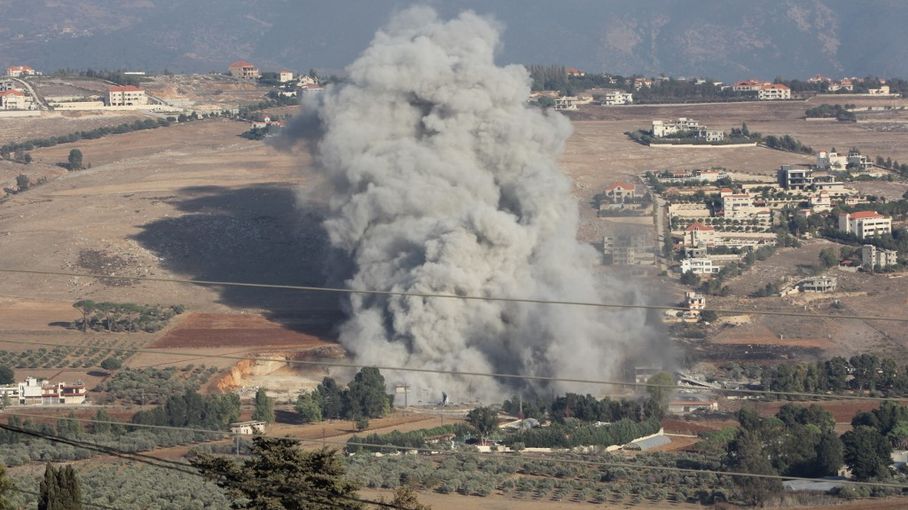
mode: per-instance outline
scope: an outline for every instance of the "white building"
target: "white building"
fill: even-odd
[[[835,292],[837,284],[837,279],[833,277],[823,276],[818,276],[816,277],[808,278],[798,283],[798,287],[801,292]]]
[[[139,106],[148,104],[145,90],[132,85],[124,85],[122,86],[115,86],[109,87],[107,101],[108,106]]]
[[[15,385],[0,387],[0,398],[5,397],[15,404],[20,405],[79,405],[85,402],[86,395],[85,385],[81,383],[67,384],[63,382],[53,383],[33,377],[27,377],[25,381]]]
[[[289,70],[283,69],[278,72],[278,81],[281,83],[286,83],[294,80],[294,73]]]
[[[736,92],[758,92],[766,83],[761,81],[755,80],[746,80],[737,82],[732,86],[732,90]]]
[[[847,164],[847,168],[863,172],[871,170],[874,165],[867,156],[862,154],[857,149],[851,149],[846,158]]]
[[[231,423],[229,426],[231,434],[238,435],[251,435],[265,432],[266,422],[262,421],[247,421],[243,422],[239,422]]]
[[[699,121],[692,119],[681,117],[676,120],[668,121],[656,120],[652,121],[652,135],[658,137],[664,137],[679,133],[680,132],[695,131],[699,132],[701,127]]]
[[[636,188],[634,184],[625,182],[616,182],[606,187],[605,194],[608,199],[613,202],[624,202],[629,199],[632,200],[636,198]]]
[[[845,170],[848,165],[848,158],[846,155],[837,153],[834,147],[830,152],[820,151],[817,156],[817,161],[816,165],[819,170]]]
[[[840,214],[838,220],[839,230],[843,232],[853,234],[860,239],[864,239],[870,237],[876,237],[887,234],[891,234],[891,218],[882,215],[874,211],[860,211],[852,213],[846,213]]]
[[[695,274],[714,274],[720,271],[719,267],[713,265],[713,262],[710,258],[704,257],[698,258],[686,258],[681,260],[681,272],[686,273],[691,272]]]
[[[606,106],[615,105],[624,105],[633,103],[633,94],[619,90],[608,90],[602,97],[601,104]]]
[[[890,95],[890,87],[887,85],[881,85],[880,88],[868,89],[868,94],[873,95]]]
[[[555,99],[554,109],[560,111],[573,111],[578,109],[576,102],[577,98],[573,96],[562,96]]]
[[[6,90],[4,91],[0,91],[0,109],[5,110],[28,110],[31,104],[30,96],[19,90]]]
[[[37,74],[35,70],[29,66],[23,65],[15,65],[7,67],[6,74],[11,77],[15,77],[32,76]]]
[[[898,251],[879,248],[872,245],[863,245],[862,250],[862,266],[866,271],[871,271],[877,268],[885,268],[894,266],[898,264]]]
[[[777,83],[767,83],[762,85],[758,91],[758,100],[786,100],[791,99],[791,92],[790,88],[783,84]]]

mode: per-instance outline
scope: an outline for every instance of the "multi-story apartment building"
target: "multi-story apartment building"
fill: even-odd
[[[633,103],[633,94],[631,93],[620,90],[609,90],[602,96],[601,103],[603,105],[624,105]]]
[[[886,217],[875,211],[860,211],[852,213],[844,213],[839,215],[838,220],[839,230],[843,232],[853,234],[860,239],[864,239],[870,237],[876,237],[887,234],[891,234],[891,218]]]
[[[229,74],[234,77],[242,79],[252,79],[250,80],[258,79],[261,75],[259,69],[251,63],[244,60],[239,60],[230,64],[228,68]]]
[[[107,101],[108,106],[139,106],[148,104],[146,91],[133,85],[125,85],[123,86],[115,86],[109,87]]]
[[[777,83],[764,83],[758,91],[758,100],[786,100],[791,99],[791,92],[790,88],[783,84]]]
[[[696,274],[714,274],[720,271],[719,267],[713,265],[713,262],[710,258],[704,257],[702,258],[686,258],[681,261],[681,272],[686,273],[690,272]]]
[[[13,89],[15,90],[8,90],[0,91],[0,109],[5,110],[23,110],[28,109],[31,103],[29,96],[22,91]]]
[[[812,170],[807,168],[793,168],[789,165],[782,165],[777,173],[779,185],[786,189],[792,189],[803,190],[811,187],[813,183]]]
[[[675,120],[666,121],[658,120],[652,121],[652,135],[658,137],[665,137],[682,132],[696,131],[699,132],[701,128],[699,121],[692,119],[682,117]]]
[[[897,251],[880,248],[870,244],[862,246],[862,266],[865,270],[870,271],[879,268],[885,268],[894,266],[898,264],[898,255]]]

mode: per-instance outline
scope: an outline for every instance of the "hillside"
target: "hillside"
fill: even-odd
[[[843,0],[778,0],[769,2],[660,0],[644,3],[572,0],[531,4],[517,0],[479,1],[477,0],[428,1],[447,15],[467,8],[493,15],[506,27],[500,60],[504,62],[537,63],[564,63],[593,71],[661,73],[712,76],[717,78],[803,76],[817,72],[836,75],[908,75],[908,45],[898,23],[908,15],[908,3],[886,0],[854,3]],[[0,25],[0,65],[22,62],[47,70],[68,67],[122,67],[204,72],[223,69],[228,62],[240,57],[252,60],[264,68],[343,68],[367,43],[375,29],[387,21],[390,13],[412,3],[405,0],[380,0],[360,3],[256,1],[247,2],[152,0],[87,0],[80,2],[5,0]]]

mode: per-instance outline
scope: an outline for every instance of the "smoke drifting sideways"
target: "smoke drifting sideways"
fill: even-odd
[[[556,165],[572,127],[562,115],[526,105],[531,82],[524,66],[498,66],[493,62],[501,28],[493,21],[468,11],[445,22],[431,8],[417,7],[400,12],[376,34],[370,46],[347,69],[347,80],[327,88],[287,130],[290,136],[314,145],[317,169],[327,176],[329,203],[324,224],[332,246],[349,256],[355,269],[345,283],[351,288],[405,292],[612,302],[640,299],[632,288],[616,282],[598,282],[592,270],[600,262],[594,248],[577,242],[578,211],[569,180]],[[348,303],[349,318],[340,328],[339,340],[360,363],[460,371],[509,373],[596,379],[620,376],[625,358],[650,348],[653,334],[640,311],[450,299],[353,295]],[[496,399],[526,383],[510,380],[407,373],[386,375],[390,382],[399,381],[440,394],[445,391],[458,401]],[[579,387],[530,385],[537,391],[579,391]]]

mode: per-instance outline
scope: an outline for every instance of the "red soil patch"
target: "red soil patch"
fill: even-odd
[[[271,321],[259,315],[202,313],[189,313],[173,328],[150,347],[157,348],[199,348],[222,347],[256,348],[261,347],[282,347],[311,348],[334,345],[317,337],[289,329],[280,324]]]
[[[792,402],[777,402],[759,403],[757,407],[759,414],[766,416],[775,415],[781,407],[787,403],[806,406],[813,404],[817,404],[826,410],[831,413],[837,423],[850,423],[855,414],[864,411],[868,411],[879,408],[880,403],[876,401],[848,400],[836,400],[832,401]]]

